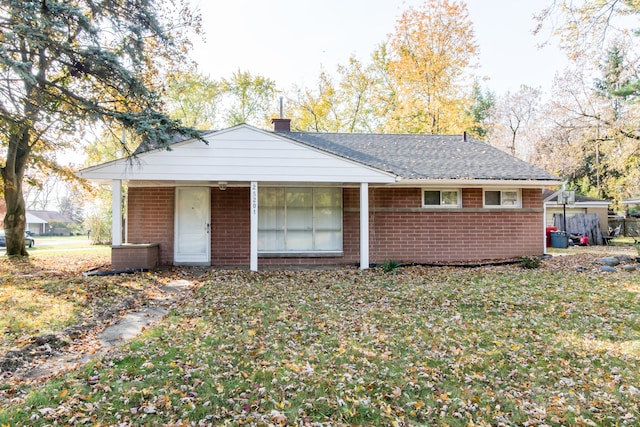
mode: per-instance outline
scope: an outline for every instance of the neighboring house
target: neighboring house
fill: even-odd
[[[568,205],[564,208],[562,204],[557,204],[557,199],[559,191],[545,189],[543,195],[546,211],[546,223],[552,227],[554,223],[554,214],[563,214],[563,209],[565,209],[567,217],[571,217],[580,214],[596,214],[598,217],[599,228],[606,234],[608,229],[608,210],[611,202],[603,200],[575,194],[575,204]]]
[[[623,200],[619,203],[624,206],[625,210],[625,217],[627,217],[631,216],[636,217],[640,216],[638,213],[638,208],[640,205],[640,197],[636,197],[624,200]],[[635,207],[635,212],[633,214],[629,214],[630,207],[631,205],[634,209]]]
[[[57,233],[62,234],[69,234],[68,230],[64,229],[56,229],[54,228],[56,224],[71,224],[73,221],[64,215],[56,211],[42,210],[26,210],[26,230],[31,232],[36,235],[55,234]]]
[[[245,124],[219,131],[203,133],[203,141],[190,139],[174,143],[170,149],[139,149],[135,159],[122,159],[83,169],[77,175],[99,183],[111,182],[113,192],[113,212],[121,211],[123,185],[127,187],[126,244],[122,244],[122,218],[113,217],[112,269],[162,265],[248,266],[255,271],[259,266],[360,264],[361,269],[391,260],[410,263],[456,263],[509,259],[527,255],[541,255],[544,251],[543,187],[559,185],[558,178],[485,143],[462,135],[423,135],[355,134],[290,132],[288,119],[274,119],[275,131],[264,131]]]
[[[40,210],[26,210],[26,223],[25,230],[37,235],[49,234],[53,231],[51,223],[61,223],[68,224],[73,222],[64,215],[56,211]],[[3,197],[0,197],[0,227],[4,227],[4,218],[6,214],[6,203]]]

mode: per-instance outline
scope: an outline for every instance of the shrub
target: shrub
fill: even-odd
[[[85,220],[85,226],[88,231],[90,237],[93,244],[111,244],[111,224],[110,219],[104,215],[96,214],[88,216]]]
[[[542,261],[540,257],[531,256],[524,256],[519,259],[519,263],[520,262],[522,267],[528,269],[534,269],[539,267]]]
[[[391,260],[389,260],[382,264],[381,267],[384,272],[389,273],[395,271],[400,265],[397,261]]]

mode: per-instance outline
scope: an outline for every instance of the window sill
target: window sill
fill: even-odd
[[[341,251],[333,251],[311,252],[295,252],[259,252],[258,255],[261,258],[285,258],[316,257],[316,258],[323,257],[340,257],[345,254]]]

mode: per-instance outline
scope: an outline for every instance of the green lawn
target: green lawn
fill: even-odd
[[[35,236],[35,246],[27,249],[30,255],[51,257],[63,255],[72,252],[79,252],[90,253],[96,255],[110,255],[110,245],[93,245],[87,236],[66,236],[62,237],[56,236]]]
[[[640,425],[640,272],[602,273],[587,254],[576,260],[565,257],[544,261],[541,269],[526,270],[516,265],[478,268],[401,268],[392,272],[347,270],[267,272],[210,271],[199,277],[199,286],[194,298],[174,307],[167,318],[122,349],[81,370],[41,383],[21,383],[0,385],[0,425],[51,425],[55,424],[136,425],[446,425],[455,426]],[[142,275],[135,279],[138,284],[161,280],[160,276]],[[587,267],[585,273],[575,273],[575,264]]]

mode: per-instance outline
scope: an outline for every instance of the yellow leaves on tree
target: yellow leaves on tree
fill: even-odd
[[[473,60],[478,51],[473,29],[465,3],[446,0],[429,0],[420,9],[410,8],[405,11],[397,22],[394,33],[390,35],[388,46],[389,50],[389,72],[396,88],[397,105],[387,123],[387,131],[403,131],[429,133],[448,133],[459,132],[469,128],[464,110],[464,97],[462,88],[464,72],[473,66]]]

